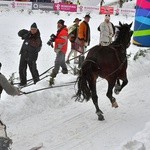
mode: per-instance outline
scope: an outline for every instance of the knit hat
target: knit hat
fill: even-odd
[[[31,26],[31,28],[36,28],[37,30],[37,26],[36,23],[33,23]]]
[[[73,22],[79,21],[80,23],[81,19],[77,18],[75,18],[75,20]]]
[[[87,14],[87,16],[86,14],[84,18],[91,18],[90,14]]]
[[[108,14],[106,14],[105,17],[105,19],[109,20],[110,19],[110,15]]]
[[[65,21],[61,19],[56,23],[62,24],[60,25],[64,25],[64,23]]]

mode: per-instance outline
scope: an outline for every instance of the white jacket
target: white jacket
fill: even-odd
[[[100,24],[100,44],[105,43],[107,44],[105,45],[109,45],[112,41],[112,38],[114,33],[113,32],[113,28],[111,22],[107,23],[104,21],[104,22]]]

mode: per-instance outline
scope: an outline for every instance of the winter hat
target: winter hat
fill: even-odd
[[[110,20],[110,16],[111,15],[107,14],[105,15],[105,19]]]
[[[91,18],[90,14],[87,14],[87,16],[86,14],[84,18]]]
[[[77,18],[75,18],[75,20],[73,22],[79,21],[80,23],[81,19]]]
[[[36,28],[37,30],[37,26],[36,23],[33,23],[31,26],[31,28]]]
[[[56,23],[62,24],[60,25],[64,25],[64,23],[65,21],[61,19]]]

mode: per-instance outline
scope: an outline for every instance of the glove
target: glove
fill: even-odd
[[[111,32],[108,37],[111,38],[113,37],[113,34]]]
[[[18,36],[22,38],[23,40],[29,37],[30,35],[30,31],[26,30],[27,29],[23,29],[18,32]]]
[[[22,34],[22,38],[23,40],[29,38],[30,37],[30,33],[28,33],[23,35]]]

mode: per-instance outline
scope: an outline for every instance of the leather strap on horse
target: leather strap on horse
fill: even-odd
[[[120,60],[119,56],[117,52],[117,50],[118,49],[114,48],[114,46],[109,46],[110,48],[114,50],[116,57],[120,65],[119,68],[120,70],[123,66],[123,65],[125,62],[127,58],[125,58],[122,62],[121,59]],[[122,44],[118,44],[120,45],[115,45],[119,47],[121,46],[123,49]]]
[[[119,56],[117,57],[118,54],[117,53],[116,51],[114,52],[117,54],[116,56],[117,58],[120,63],[119,67],[111,73],[106,76],[105,78],[106,78],[110,76],[116,72],[123,67],[124,63],[126,62],[127,58],[125,58],[123,62],[120,61]],[[88,61],[93,63],[96,64],[98,69],[100,70],[100,66],[97,64],[98,63],[93,60],[89,59],[85,60],[84,62]],[[111,48],[113,49],[112,47]],[[115,50],[115,47],[114,49]]]

